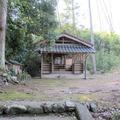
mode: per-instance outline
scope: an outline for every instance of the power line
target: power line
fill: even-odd
[[[109,13],[108,8],[105,1],[103,0],[103,3],[107,14],[110,26],[110,30],[112,34],[113,30],[113,27],[111,19],[112,19],[110,15],[112,15],[112,13]]]
[[[99,5],[98,0],[96,0],[97,8],[98,13],[98,17],[100,24],[100,31],[102,31],[102,22],[101,18],[100,9]]]
[[[100,6],[104,16],[105,16],[107,22],[110,27],[109,23],[109,20],[107,15],[105,9],[101,0],[99,0]]]
[[[100,1],[102,0],[99,0],[100,2],[101,7],[104,14],[107,22],[109,26],[110,31],[112,34],[113,30],[113,27],[110,16],[108,10],[107,6],[104,0]]]
[[[110,18],[112,26],[113,31],[114,33],[113,21],[113,17],[111,9],[112,8],[111,3],[111,1],[109,0],[108,5],[109,6]]]
[[[111,9],[112,8],[111,3],[111,1],[109,0],[108,4],[110,13],[110,15],[111,21],[113,17]]]

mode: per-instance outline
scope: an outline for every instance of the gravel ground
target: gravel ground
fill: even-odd
[[[65,116],[59,115],[61,116],[55,115],[49,115],[47,116],[16,116],[12,117],[14,116],[10,117],[0,117],[0,120],[78,120],[73,116]]]

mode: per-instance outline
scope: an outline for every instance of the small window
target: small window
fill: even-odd
[[[61,57],[56,57],[55,60],[55,64],[61,64]]]
[[[65,60],[64,57],[60,56],[58,57],[56,57],[54,61],[54,64],[63,65],[64,65]]]

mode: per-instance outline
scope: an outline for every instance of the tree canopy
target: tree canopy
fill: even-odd
[[[39,40],[48,40],[50,41],[55,39],[55,32],[54,32],[57,26],[57,23],[55,13],[56,1],[54,0],[39,0],[41,1],[35,0],[27,0],[29,1],[21,0],[10,0],[8,4],[8,22],[6,42],[7,42],[6,49],[6,55],[7,59],[15,59],[19,61],[24,61],[24,59],[26,55],[33,46],[33,43],[36,42],[34,38],[35,37],[39,38]]]
[[[73,23],[68,22],[72,19],[68,17],[68,21],[63,24],[62,23],[59,29],[57,26],[59,23],[59,21],[57,21],[56,14],[56,8],[57,4],[56,0],[9,0],[8,3],[7,24],[6,45],[6,59],[9,60],[11,59],[16,60],[22,63],[26,66],[27,63],[31,65],[31,60],[35,59],[36,58],[36,54],[34,52],[35,45],[34,43],[41,40],[48,40],[49,42],[50,43],[56,39],[57,33],[64,32],[62,31],[66,31],[68,32],[84,39],[90,41],[90,32],[88,29],[84,28],[73,27]],[[104,72],[106,71],[110,71],[111,69],[120,65],[119,61],[120,57],[119,50],[120,52],[120,36],[114,33],[110,34],[105,32],[100,32],[102,33],[94,33],[95,39],[96,56],[97,62],[97,70]],[[66,4],[68,4],[68,10],[67,8],[68,13],[67,16],[70,12],[73,16],[72,16],[74,20],[74,17],[75,13],[74,13],[77,6],[74,4],[72,5],[73,2],[69,2],[69,0],[65,0]],[[91,65],[88,61],[88,70],[91,66]],[[62,16],[58,16],[61,17],[62,19]]]

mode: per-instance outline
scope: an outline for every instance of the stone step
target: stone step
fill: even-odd
[[[90,113],[86,105],[80,103],[76,103],[76,108],[75,112],[78,119],[79,120],[94,120],[94,119]]]

